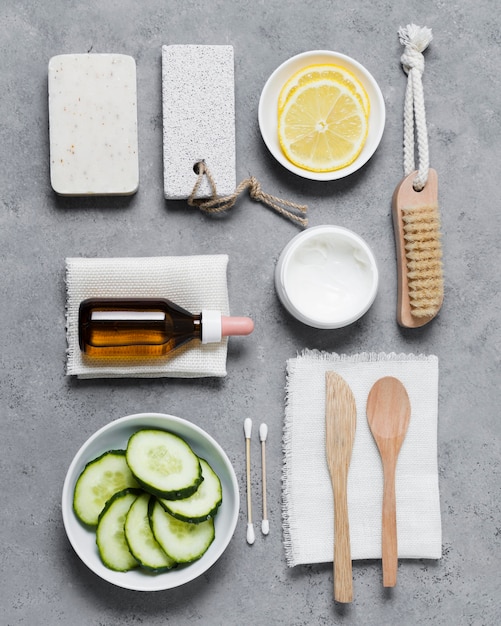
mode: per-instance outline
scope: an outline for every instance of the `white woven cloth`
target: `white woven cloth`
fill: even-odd
[[[436,356],[369,353],[348,356],[315,351],[307,351],[287,362],[287,394],[284,429],[283,506],[284,544],[288,566],[333,561],[334,531],[333,497],[325,450],[325,372],[331,370],[342,376],[352,389],[357,405],[357,426],[348,479],[348,500],[352,560],[381,558],[381,541],[383,474],[379,453],[369,428],[366,415],[367,396],[374,382],[384,376],[395,376],[406,386],[411,405],[411,417],[408,431],[400,452],[396,473],[397,529],[399,558],[441,558],[441,526],[437,458],[438,360]]]
[[[169,299],[193,313],[200,313],[202,308],[220,311],[224,315],[229,315],[229,303],[227,285],[227,255],[122,258],[66,258],[66,269],[67,305],[66,309],[67,351],[67,374],[85,378],[135,377],[179,377],[184,378],[213,376],[217,377],[226,376],[227,339],[215,344],[204,344],[194,341],[164,357],[122,362],[112,359],[89,359],[80,352],[78,341],[78,313],[80,302],[91,297],[160,297]]]

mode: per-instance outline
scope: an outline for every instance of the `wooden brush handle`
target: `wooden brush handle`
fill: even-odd
[[[422,317],[413,316],[410,303],[409,292],[407,261],[406,255],[402,211],[408,209],[438,205],[438,178],[435,169],[429,169],[428,180],[423,190],[418,192],[414,190],[413,183],[418,172],[413,172],[401,181],[395,190],[392,201],[392,212],[396,246],[398,286],[397,321],[402,327],[413,328],[420,327],[428,323],[434,316]]]
[[[348,603],[353,601],[352,565],[350,543],[348,510],[347,495],[347,474],[338,471],[333,481],[334,505],[334,531],[335,535],[334,554],[334,597],[337,602]]]
[[[384,483],[383,496],[382,519],[382,555],[383,587],[395,587],[397,579],[398,555],[396,512],[395,469],[396,471],[396,463],[392,461],[384,463]]]

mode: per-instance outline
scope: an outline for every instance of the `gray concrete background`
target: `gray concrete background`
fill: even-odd
[[[500,351],[499,198],[501,64],[499,7],[495,0],[338,2],[328,0],[181,2],[165,0],[50,0],[3,0],[0,10],[1,292],[0,468],[3,481],[0,526],[1,624],[58,624],[99,625],[166,624],[395,624],[493,625],[501,622],[499,355]],[[286,360],[305,347],[353,354],[362,350],[433,353],[440,357],[439,436],[438,454],[443,522],[443,558],[437,562],[409,561],[400,564],[398,585],[391,594],[383,592],[380,562],[354,563],[355,602],[350,606],[334,607],[331,565],[286,568],[281,535],[281,444]],[[93,575],[77,558],[65,536],[60,509],[61,487],[72,457],[87,437],[114,418],[141,411],[168,412],[194,421],[218,439],[234,464],[244,497],[244,417],[267,422],[270,535],[246,546],[244,508],[233,540],[223,557],[206,575],[174,592],[137,593],[113,587]],[[212,220],[181,203],[165,202],[162,194],[161,45],[170,43],[232,44],[235,52],[238,180],[254,174],[267,192],[309,204],[311,226],[329,223],[353,228],[374,247],[381,270],[381,287],[375,305],[359,323],[341,331],[316,331],[289,318],[274,293],[273,269],[282,247],[298,232],[297,227],[244,197],[229,216]],[[228,253],[231,310],[254,317],[257,329],[250,340],[230,342],[227,377],[222,380],[173,380],[79,381],[65,377],[64,264],[65,256],[123,256]],[[334,49],[356,58],[376,76],[387,105],[387,126],[378,152],[362,171],[341,182],[313,183],[289,174],[271,158],[259,134],[257,110],[260,91],[271,72],[291,55],[310,49]],[[49,188],[47,62],[53,54],[90,51],[128,53],[137,60],[141,190],[131,199],[59,199]],[[402,331],[395,322],[396,274],[390,212],[391,193],[402,176],[402,116],[405,79],[399,61],[398,27],[413,22],[433,28],[434,41],[426,54],[425,93],[429,126],[431,164],[438,170],[444,239],[446,286],[444,307],[438,319],[422,330]],[[259,479],[259,463],[253,464],[254,479]]]

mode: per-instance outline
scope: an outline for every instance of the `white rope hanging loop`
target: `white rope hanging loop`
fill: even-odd
[[[413,184],[415,190],[420,191],[424,188],[428,180],[429,160],[429,153],[422,77],[424,70],[424,59],[423,52],[432,40],[432,29],[411,24],[399,29],[399,42],[406,48],[400,59],[404,70],[408,76],[405,98],[404,111],[404,172],[407,177],[415,168],[415,136],[417,141],[417,150],[419,163],[418,172]]]

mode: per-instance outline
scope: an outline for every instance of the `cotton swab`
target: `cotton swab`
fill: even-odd
[[[267,498],[266,475],[266,441],[268,432],[268,428],[266,424],[262,423],[259,429],[259,433],[261,444],[261,454],[262,476],[262,522],[261,526],[262,532],[266,536],[269,532],[269,521],[267,515]]]
[[[255,536],[252,518],[251,480],[250,469],[250,445],[252,429],[252,421],[249,417],[244,420],[244,431],[246,443],[246,469],[247,491],[247,543],[251,545],[255,542]]]

